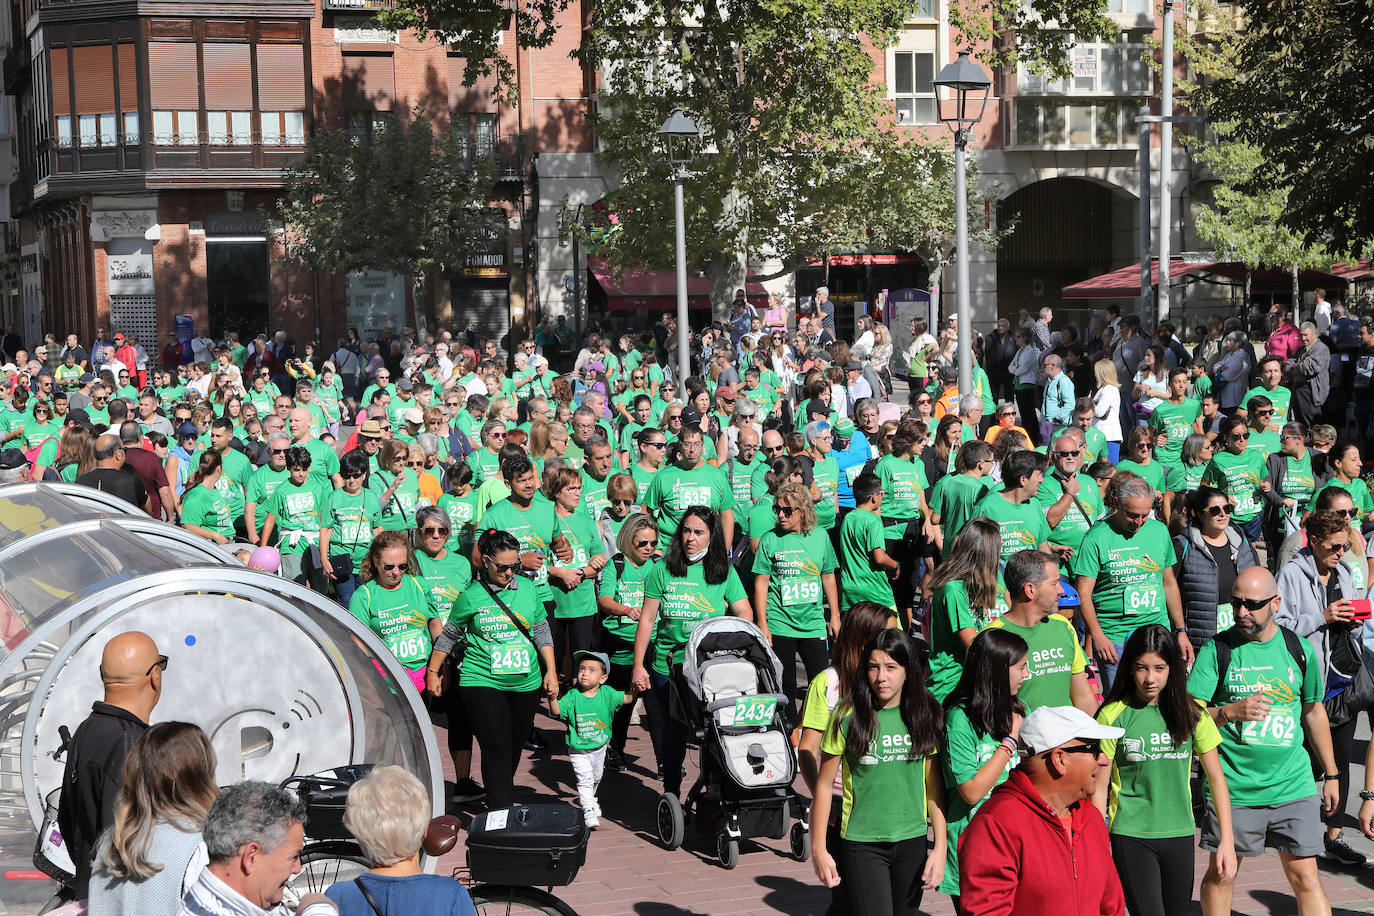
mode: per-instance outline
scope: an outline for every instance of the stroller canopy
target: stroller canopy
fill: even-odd
[[[712,654],[729,652],[738,653],[758,666],[771,666],[776,683],[781,683],[782,665],[772,650],[762,630],[753,623],[736,617],[724,616],[701,621],[692,630],[688,641],[683,664],[683,674],[692,692],[699,700],[704,699],[700,677],[702,662]]]

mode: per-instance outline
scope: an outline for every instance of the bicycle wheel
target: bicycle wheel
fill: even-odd
[[[344,841],[308,843],[301,855],[301,871],[288,881],[284,900],[292,907],[306,894],[323,892],[334,883],[352,880],[368,870],[371,866],[356,843]]]
[[[578,916],[577,912],[563,901],[552,894],[534,887],[482,884],[470,888],[470,894],[478,916],[533,916],[538,913],[544,916]]]

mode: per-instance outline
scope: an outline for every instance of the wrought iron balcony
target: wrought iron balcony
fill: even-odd
[[[375,11],[393,8],[396,0],[323,0],[323,9],[329,11]]]

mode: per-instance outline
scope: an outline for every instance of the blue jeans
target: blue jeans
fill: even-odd
[[[1097,658],[1097,665],[1101,692],[1105,697],[1118,672],[1120,658],[1124,648],[1125,639],[1119,642],[1113,641],[1112,645],[1117,657],[1117,662],[1108,662],[1101,658]]]
[[[1260,543],[1263,539],[1262,518],[1262,514],[1257,514],[1255,517],[1244,523],[1238,522],[1234,522],[1237,528],[1253,543]]]
[[[362,584],[359,575],[355,573],[342,580],[333,583],[338,603],[347,609],[354,593]]]

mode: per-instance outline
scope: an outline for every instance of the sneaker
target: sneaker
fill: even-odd
[[[585,826],[590,830],[594,830],[598,828],[600,823],[599,818],[595,816],[588,816],[584,818]]]
[[[1343,836],[1338,836],[1334,839],[1327,838],[1324,842],[1324,850],[1318,854],[1320,858],[1348,866],[1361,866],[1366,865],[1367,857],[1353,849],[1348,843]]]
[[[482,786],[470,777],[465,777],[457,781],[452,798],[455,802],[464,803],[478,801],[484,798],[486,793]]]
[[[547,747],[547,743],[539,729],[535,728],[531,732],[528,738],[523,745],[526,750],[534,751],[541,750]]]
[[[612,747],[607,752],[605,763],[605,768],[618,772],[625,772],[628,766],[622,750]]]

